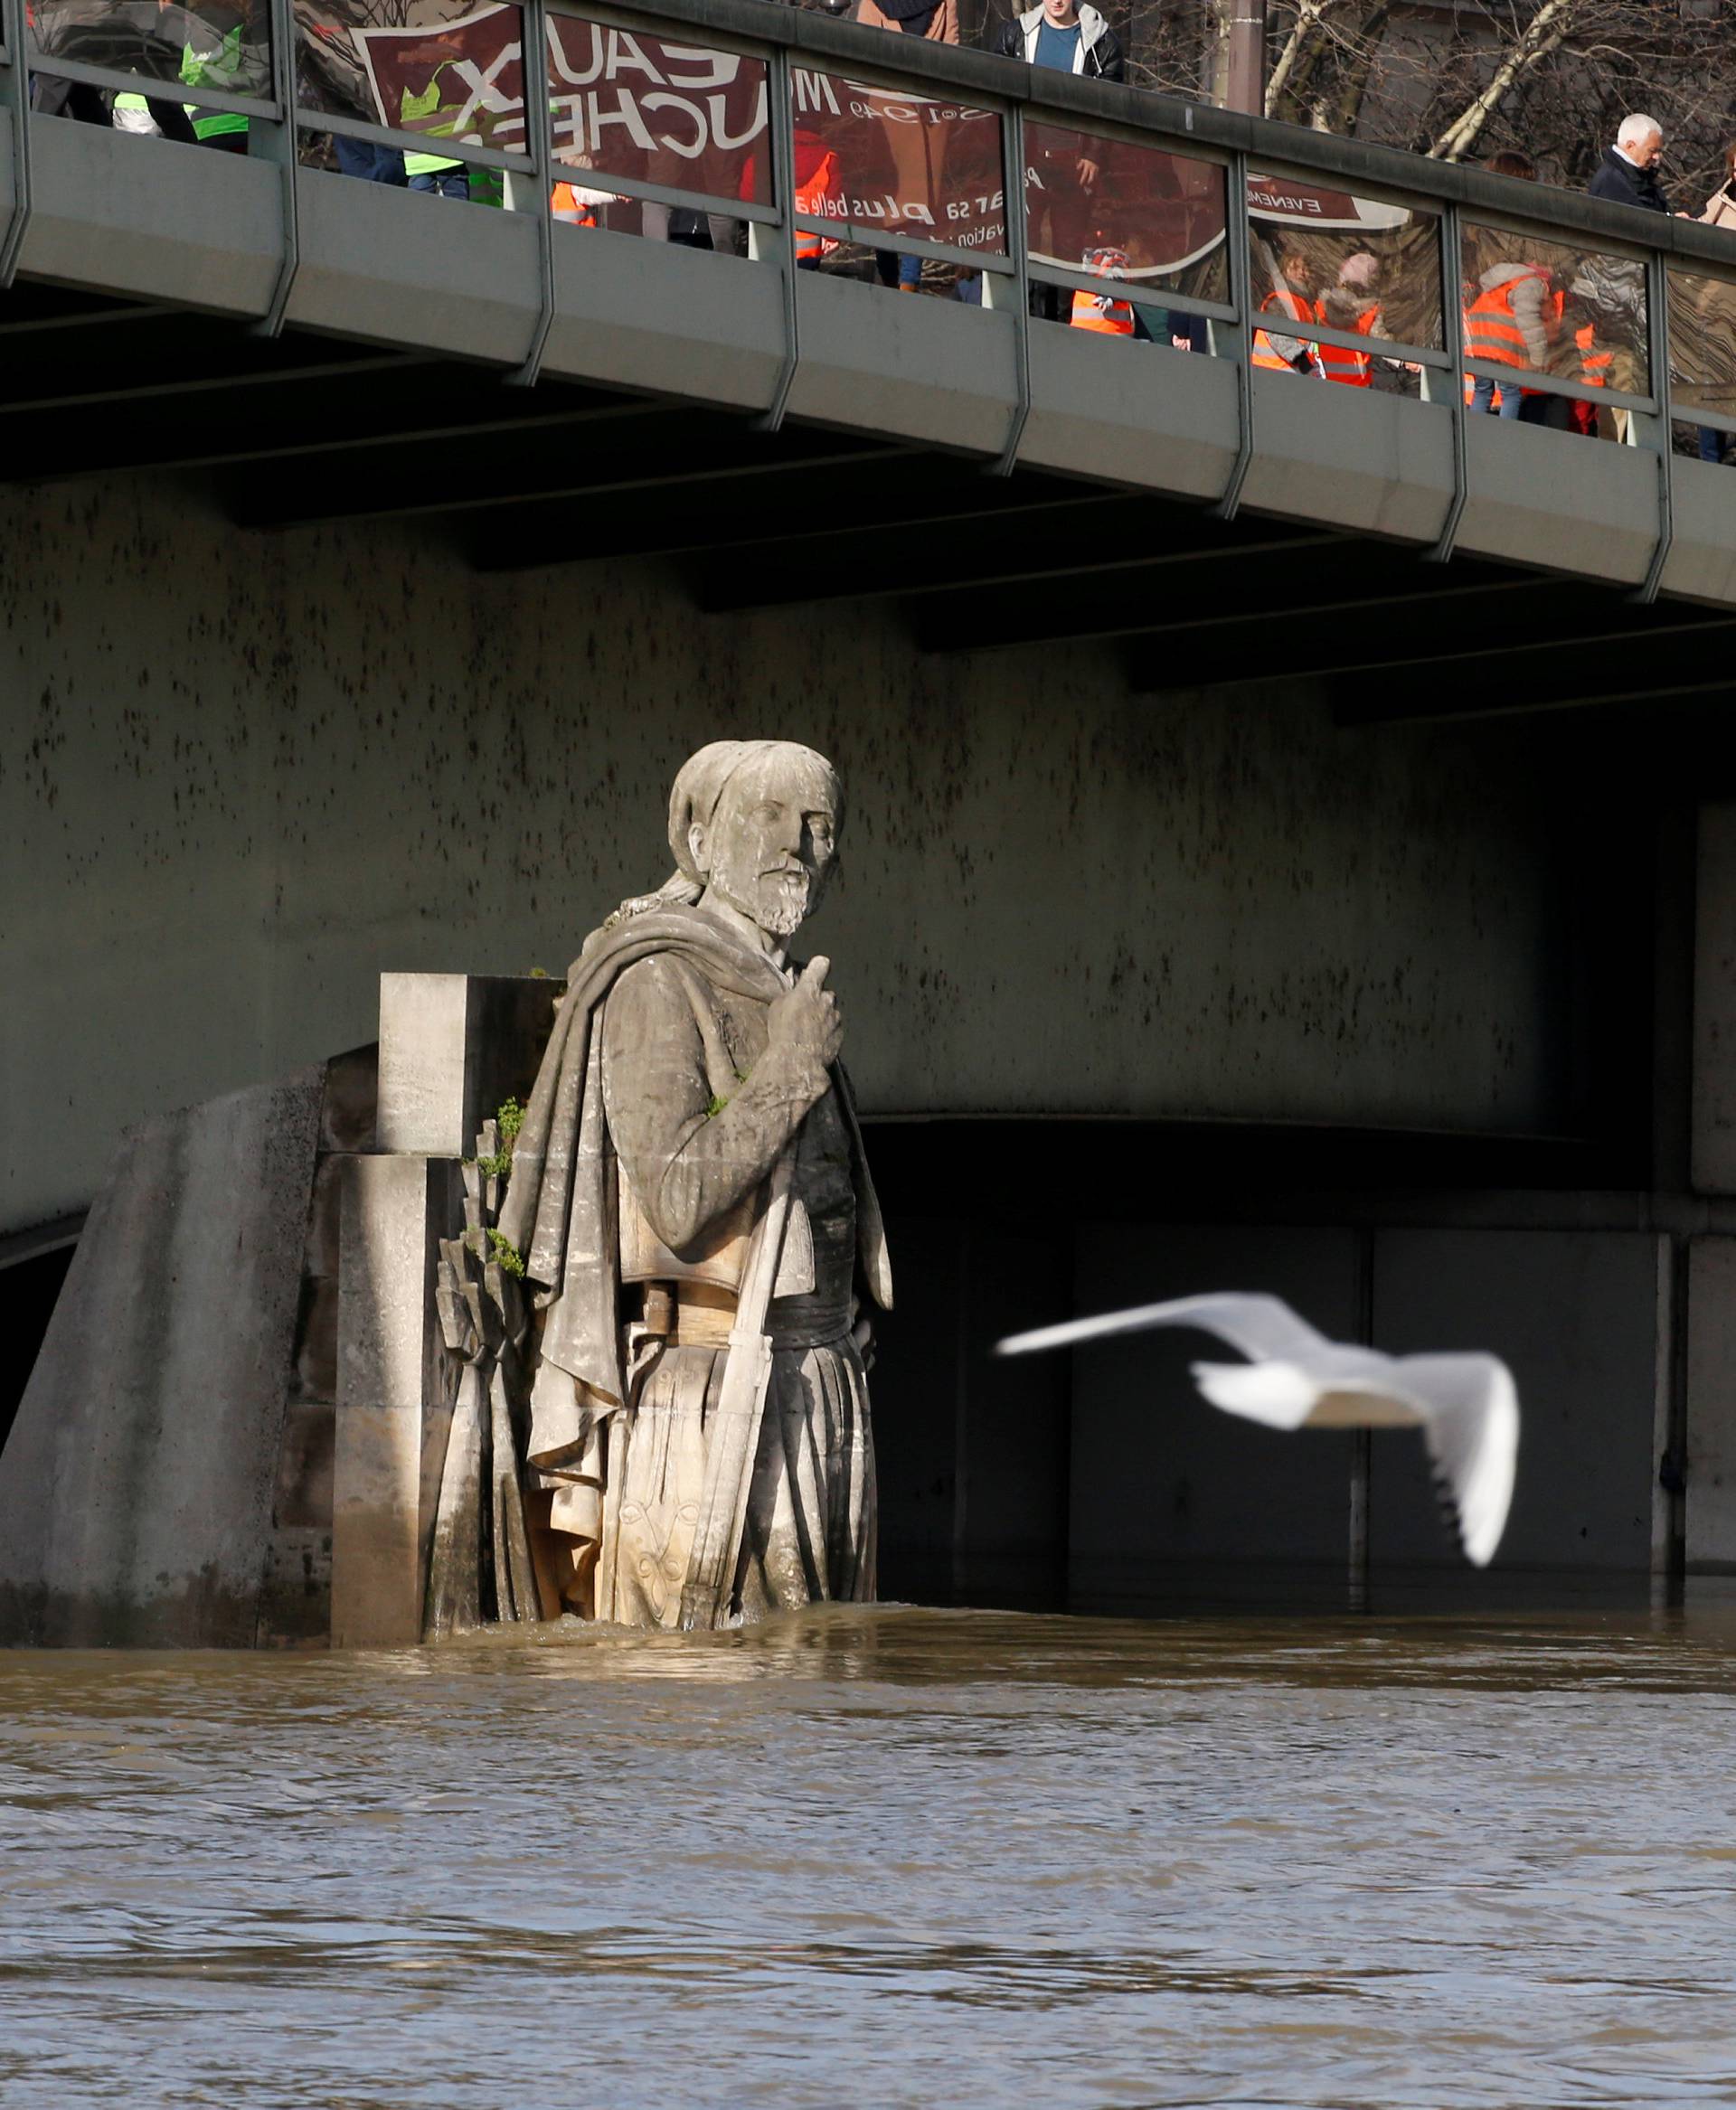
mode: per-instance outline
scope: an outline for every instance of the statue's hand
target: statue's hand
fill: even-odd
[[[788,1046],[809,1050],[827,1066],[836,1060],[842,1045],[843,1026],[835,997],[824,987],[830,962],[823,956],[815,957],[802,972],[792,989],[771,1003],[769,1016],[769,1036],[771,1046]]]

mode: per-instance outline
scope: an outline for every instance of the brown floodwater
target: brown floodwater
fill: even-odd
[[[823,1610],[742,1633],[688,1639],[567,1628],[374,1655],[0,1653],[0,2101],[9,2105],[148,2105],[486,2110],[563,2105],[1503,2105],[1736,2103],[1736,1609],[1472,1618],[1106,1620],[888,1607]]]

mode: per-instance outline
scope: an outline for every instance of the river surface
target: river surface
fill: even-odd
[[[821,1611],[733,1635],[652,1638],[569,1627],[389,1655],[0,1654],[0,2103],[504,2110],[542,2105],[858,2105],[1545,2106],[1736,2103],[1736,1613],[1129,1622],[887,1608]]]

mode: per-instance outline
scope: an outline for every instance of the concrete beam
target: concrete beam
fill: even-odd
[[[1239,531],[1243,540],[1225,545],[1214,523],[1200,520],[1196,551],[1142,564],[1109,565],[1096,572],[1089,597],[1035,597],[1025,584],[928,596],[907,604],[919,642],[927,650],[973,650],[1068,639],[1124,637],[1188,623],[1234,619],[1239,628],[1226,635],[1225,658],[1231,663],[1252,615],[1378,605],[1398,595],[1419,600],[1460,592],[1503,576],[1491,567],[1427,569],[1420,556],[1321,532],[1306,533],[1269,523],[1249,523]]]
[[[199,468],[294,457],[307,464],[294,484],[305,504],[316,503],[326,471],[335,495],[346,488],[341,464],[363,454],[390,484],[396,479],[381,466],[439,440],[442,460],[449,447],[464,445],[508,469],[507,450],[518,435],[538,454],[573,427],[648,416],[654,406],[583,389],[514,391],[494,381],[455,380],[449,368],[397,363],[331,376],[311,373],[291,385],[221,384],[192,398],[186,417],[163,418],[122,394],[99,403],[73,402],[54,418],[28,408],[0,415],[0,478],[33,482],[123,470]],[[250,474],[241,488],[261,496],[260,479]]]
[[[1221,623],[1194,626],[1164,638],[1161,661],[1154,663],[1144,642],[1128,648],[1128,678],[1136,688],[1199,687],[1271,678],[1336,674],[1377,668],[1399,674],[1391,699],[1362,698],[1354,722],[1371,723],[1411,717],[1413,669],[1429,668],[1423,683],[1434,699],[1451,680],[1462,681],[1461,702],[1473,688],[1493,683],[1490,657],[1536,647],[1570,655],[1638,636],[1688,641],[1694,632],[1720,626],[1712,613],[1670,604],[1641,607],[1572,581],[1517,577],[1455,592],[1450,585],[1418,598],[1396,596],[1350,622],[1341,611],[1299,619],[1269,635],[1239,636],[1228,653]],[[1444,591],[1452,603],[1430,623],[1426,610]],[[1442,653],[1443,639],[1476,650]]]
[[[0,337],[15,336],[49,328],[65,328],[80,325],[105,329],[131,316],[183,312],[157,303],[121,299],[106,294],[20,278],[0,295]]]
[[[1246,547],[1251,533],[1205,519],[1197,508],[1147,495],[1097,495],[1082,489],[1068,504],[1052,504],[993,532],[996,523],[982,522],[983,533],[960,537],[954,522],[941,521],[891,540],[880,531],[831,537],[816,543],[805,535],[690,568],[689,586],[700,606],[709,612],[910,594],[915,582],[936,593],[1023,579],[1078,577],[1137,562],[1203,555],[1216,548],[1232,551]]]
[[[1103,495],[1069,479],[1040,476],[991,478],[979,466],[895,447],[816,466],[797,465],[769,479],[761,474],[720,475],[707,479],[703,507],[672,507],[665,487],[613,486],[607,508],[589,507],[580,515],[566,499],[543,499],[470,508],[464,519],[463,540],[471,561],[481,570],[508,571],[607,558],[682,555],[703,550],[752,549],[766,560],[770,544],[787,542],[793,519],[813,523],[803,542],[817,549],[863,531],[1008,521],[1044,510],[1101,504]]]
[[[283,489],[237,477],[228,486],[230,511],[240,525],[279,528],[336,519],[358,520],[458,512],[521,497],[577,499],[615,486],[682,485],[712,476],[776,475],[788,467],[851,461],[882,451],[875,442],[843,440],[837,434],[788,428],[771,437],[742,419],[709,411],[677,411],[624,400],[616,410],[583,414],[590,430],[571,435],[525,433],[521,446],[455,435],[435,460],[404,459],[401,439],[386,447],[363,445],[306,453],[292,488]]]
[[[85,316],[23,329],[13,338],[7,361],[0,369],[0,411],[45,410],[174,393],[314,380],[351,380],[356,375],[383,371],[406,372],[419,363],[414,356],[391,351],[362,352],[339,341],[287,334],[269,341],[249,334],[245,326],[171,309],[126,306],[102,317],[99,333]]]
[[[1326,697],[1339,722],[1348,725],[1514,716],[1602,702],[1629,705],[1643,700],[1708,696],[1736,690],[1727,655],[1736,619],[1694,614],[1677,607],[1646,609],[1629,605],[1619,631],[1608,625],[1609,611],[1620,605],[1603,596],[1600,620],[1589,603],[1586,618],[1594,632],[1571,645],[1561,640],[1429,662],[1373,697],[1364,678],[1335,677],[1326,683]]]

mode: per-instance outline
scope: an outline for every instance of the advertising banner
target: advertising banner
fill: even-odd
[[[1251,174],[1248,177],[1248,204],[1253,221],[1298,225],[1314,231],[1375,232],[1394,231],[1410,225],[1413,215],[1405,208],[1295,181]]]
[[[525,150],[521,12],[516,6],[488,5],[451,22],[427,28],[354,28],[350,32],[359,51],[380,121],[401,130],[513,152]]]
[[[797,169],[804,212],[844,239],[871,241],[876,231],[1004,255],[1006,240],[1000,122],[995,114],[942,99],[892,92],[808,69],[792,70]],[[811,170],[824,170],[824,177],[809,181]]]
[[[768,69],[762,61],[557,14],[549,20],[552,111],[556,157],[569,165],[721,199],[771,203],[771,170],[768,138]]]

